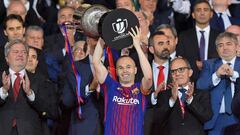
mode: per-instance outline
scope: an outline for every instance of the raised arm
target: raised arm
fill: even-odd
[[[104,44],[102,39],[100,38],[99,38],[98,42],[95,48],[93,56],[93,65],[95,70],[95,74],[100,84],[104,83],[104,82],[106,78],[107,77],[108,71],[101,61],[101,58],[103,54],[103,44]]]
[[[139,59],[141,68],[143,73],[142,86],[143,90],[147,90],[145,92],[149,93],[148,92],[148,91],[151,87],[152,85],[152,72],[151,67],[148,61],[148,60],[144,54],[144,53],[141,48],[140,45],[140,40],[141,34],[140,36],[141,30],[140,32],[137,26],[135,26],[136,31],[132,28],[131,27],[131,32],[128,33],[132,36],[133,40],[133,44],[137,52]]]

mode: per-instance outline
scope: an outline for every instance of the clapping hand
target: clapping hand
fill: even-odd
[[[30,81],[28,77],[27,73],[25,73],[25,77],[23,79],[22,77],[23,84],[22,82],[24,92],[28,95],[27,96],[31,95],[32,93],[32,91],[30,87]]]
[[[5,71],[2,73],[2,82],[3,86],[2,86],[3,88],[3,92],[6,93],[7,93],[7,92],[10,88],[10,83],[11,85],[10,78],[10,73],[8,76]]]

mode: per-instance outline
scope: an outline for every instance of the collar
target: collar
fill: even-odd
[[[172,61],[175,57],[176,59],[176,51],[174,51],[174,52],[170,54],[170,57]]]
[[[160,65],[158,64],[153,60],[152,64],[153,66],[153,68],[158,68]],[[167,60],[166,62],[162,64],[163,67],[164,65],[164,69],[165,68],[169,66],[169,61]]]
[[[24,76],[26,72],[25,69],[23,69],[19,72],[21,77],[23,77]],[[9,72],[11,76],[15,74],[17,72],[13,71],[10,67],[9,70]]]
[[[233,58],[231,61],[224,61],[226,60],[222,59],[223,64],[230,63],[232,64],[230,65],[234,65],[236,58],[236,56],[234,57]]]
[[[223,12],[221,12],[222,14],[227,16],[231,16],[230,11],[228,9]],[[218,17],[220,12],[216,11],[215,11],[217,15]]]
[[[196,30],[197,32],[202,31],[209,32],[210,30],[210,25],[209,25],[203,29],[202,29],[196,25],[195,28],[196,26]]]
[[[182,89],[183,88],[187,90],[189,89],[189,86],[187,85],[184,87],[178,87],[178,89]]]

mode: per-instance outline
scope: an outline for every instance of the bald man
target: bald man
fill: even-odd
[[[236,35],[238,39],[237,55],[238,56],[240,56],[240,26],[236,25],[232,25],[226,29],[226,32],[228,32],[232,33]]]

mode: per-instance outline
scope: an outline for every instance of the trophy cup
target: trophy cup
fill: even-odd
[[[134,13],[129,10],[125,9],[120,9],[110,10],[105,7],[101,5],[93,5],[85,10],[85,11],[81,12],[80,19],[80,24],[81,28],[87,36],[94,37],[102,37],[106,44],[107,45],[118,50],[129,46],[133,44],[132,38],[127,31],[131,31],[131,27],[139,26],[138,18],[134,15]]]

